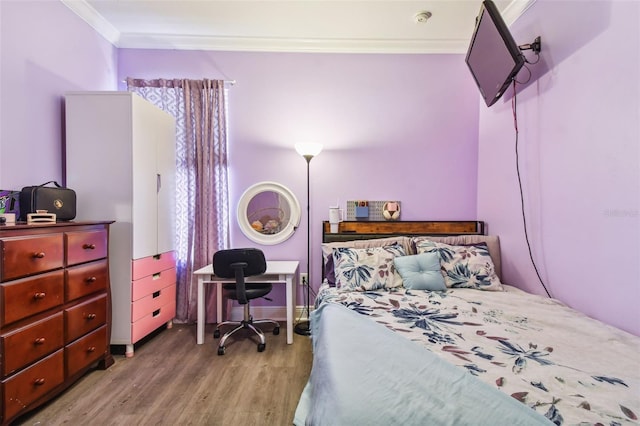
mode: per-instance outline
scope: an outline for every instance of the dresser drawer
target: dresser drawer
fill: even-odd
[[[154,274],[146,276],[138,280],[132,281],[132,301],[135,301],[152,294],[157,291],[176,283],[176,268],[172,268]]]
[[[63,383],[64,379],[64,372],[63,349],[60,350],[28,368],[6,380],[2,382],[4,413],[5,419],[13,417],[30,404],[57,386]]]
[[[0,337],[1,345],[1,356],[4,361],[2,365],[2,376],[4,377],[28,364],[49,354],[62,347],[64,343],[63,334],[63,318],[62,311],[52,316],[19,329]]]
[[[69,343],[87,333],[106,323],[107,300],[106,295],[103,295],[72,307],[64,311],[65,319],[65,342]]]
[[[172,303],[175,304],[176,296],[176,285],[174,284],[168,287],[158,290],[155,292],[132,303],[132,322],[138,321],[141,318],[154,312],[164,306]]]
[[[63,235],[61,233],[32,237],[24,237],[8,238],[0,240],[1,253],[0,268],[0,281],[4,282],[10,280],[46,271],[62,268],[64,264],[64,252]]]
[[[71,377],[78,372],[101,358],[107,350],[107,327],[104,325],[93,332],[79,339],[66,347],[65,348],[65,360],[67,377]]]
[[[131,326],[131,339],[132,343],[135,343],[153,331],[171,320],[175,317],[176,307],[175,301],[158,309],[135,322]]]
[[[67,252],[67,265],[73,265],[103,258],[107,256],[108,247],[107,230],[98,230],[96,231],[89,231],[69,232],[65,233]]]
[[[3,326],[62,304],[64,297],[64,274],[63,270],[59,270],[32,277],[1,284],[0,287],[0,317],[2,321],[1,325]]]
[[[143,277],[151,275],[168,269],[175,268],[176,265],[175,252],[171,251],[153,256],[137,259],[132,262],[132,280],[137,280]]]
[[[66,272],[65,289],[65,300],[70,301],[92,293],[106,289],[108,281],[108,268],[107,259],[97,261],[77,266],[67,268]]]

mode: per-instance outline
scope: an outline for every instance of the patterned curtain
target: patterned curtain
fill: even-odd
[[[176,117],[176,203],[175,207],[176,225],[177,281],[177,322],[195,322],[197,315],[197,286],[193,279],[193,271],[210,264],[214,253],[229,246],[227,150],[227,124],[226,91],[223,80],[197,80],[175,79],[140,80],[127,78],[127,90],[135,93]],[[207,318],[215,322],[215,299],[211,297],[206,301]]]

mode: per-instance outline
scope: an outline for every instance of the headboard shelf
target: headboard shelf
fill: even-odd
[[[330,225],[328,221],[323,221],[323,242],[332,242],[379,238],[402,235],[410,236],[431,235],[484,235],[484,222],[480,221],[346,221],[340,222],[337,233],[330,233]]]

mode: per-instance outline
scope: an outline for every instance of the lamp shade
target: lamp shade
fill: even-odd
[[[304,157],[313,157],[317,155],[321,152],[323,147],[322,144],[309,142],[310,143],[298,143],[294,146],[298,154]]]

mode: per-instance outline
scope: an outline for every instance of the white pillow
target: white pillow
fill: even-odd
[[[416,252],[421,253],[435,253],[439,254],[441,268],[446,286],[450,288],[472,288],[490,291],[504,291],[502,284],[495,272],[495,268],[485,243],[479,243],[471,245],[455,246],[428,240],[416,241]]]
[[[391,246],[358,249],[352,248],[335,248],[333,252],[336,286],[341,291],[365,291],[396,288],[402,286],[402,277],[395,271],[394,258],[398,256],[404,256],[405,252],[402,246],[398,244],[390,245]]]

